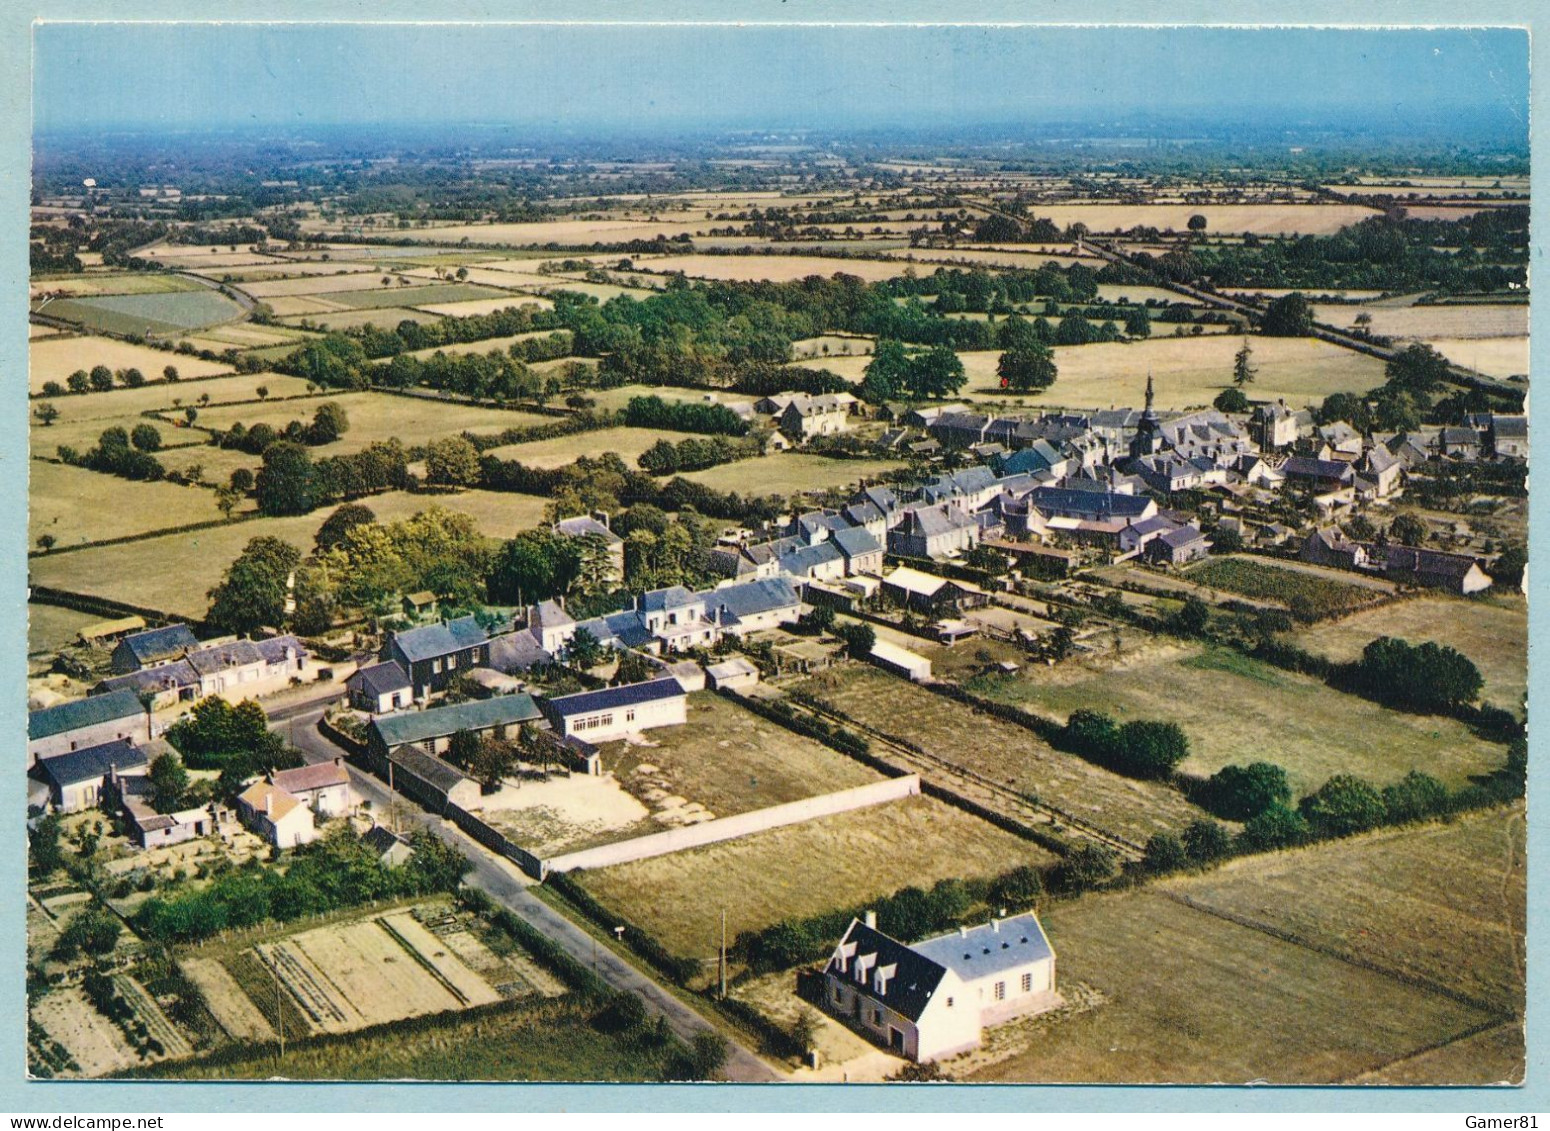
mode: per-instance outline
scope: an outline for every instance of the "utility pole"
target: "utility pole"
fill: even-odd
[[[724,907],[721,912],[720,976],[720,995],[723,1000],[727,997],[727,956],[726,933],[726,910]]]

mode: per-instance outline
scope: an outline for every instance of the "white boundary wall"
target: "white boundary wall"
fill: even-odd
[[[542,861],[546,872],[565,872],[582,868],[598,868],[661,855],[728,840],[775,828],[899,799],[921,793],[919,776],[911,774],[784,804],[651,834],[616,843],[565,854]]]

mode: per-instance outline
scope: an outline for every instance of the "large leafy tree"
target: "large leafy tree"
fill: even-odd
[[[1278,298],[1269,303],[1261,320],[1261,332],[1268,336],[1281,336],[1296,337],[1307,336],[1313,328],[1312,309],[1305,295],[1298,291]]]
[[[1306,797],[1299,803],[1299,811],[1312,830],[1323,836],[1343,836],[1371,829],[1386,820],[1387,812],[1382,796],[1372,785],[1355,776],[1342,774],[1331,777],[1320,789]]]
[[[277,627],[285,623],[291,576],[301,563],[301,552],[283,540],[270,536],[261,536],[250,541],[242,553],[228,568],[222,582],[209,591],[210,607],[206,619],[213,625],[229,632],[246,635],[266,626]]]
[[[543,530],[529,530],[504,543],[496,553],[488,579],[489,597],[494,602],[508,604],[532,603],[567,593],[576,580],[579,570],[579,556],[574,541]]]
[[[1229,765],[1216,772],[1207,782],[1204,790],[1206,803],[1217,814],[1230,820],[1247,821],[1275,804],[1290,805],[1292,792],[1284,770],[1277,764],[1259,761],[1245,766]]]
[[[468,487],[476,486],[480,480],[480,460],[478,451],[470,440],[462,436],[452,436],[432,441],[428,446],[425,463],[426,469],[426,482],[435,486]]]
[[[907,391],[909,381],[910,363],[901,342],[885,339],[878,342],[872,361],[867,365],[858,393],[867,402],[877,404],[904,395]]]
[[[281,441],[269,445],[263,454],[263,464],[255,480],[255,494],[259,509],[264,515],[279,516],[304,514],[313,509],[315,501],[314,469],[310,455],[302,445],[287,441]]]
[[[1034,340],[1029,345],[1007,349],[998,361],[997,372],[1002,387],[1019,392],[1036,392],[1049,388],[1056,380],[1058,371],[1053,352],[1047,344]]]

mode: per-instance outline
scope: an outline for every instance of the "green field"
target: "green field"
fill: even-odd
[[[735,491],[747,495],[786,495],[801,492],[851,488],[864,478],[872,482],[887,472],[903,466],[902,460],[842,460],[789,451],[740,461],[686,474],[684,478],[701,483],[721,491]]]
[[[670,793],[698,803],[719,818],[881,780],[878,773],[816,741],[800,736],[709,691],[690,696],[687,724],[653,732],[651,747],[621,743],[605,746],[606,767],[634,793],[639,777],[661,782]]]
[[[91,330],[123,334],[168,335],[231,320],[242,314],[242,307],[234,301],[208,288],[193,291],[95,296],[52,301],[37,310],[49,317],[69,321]]]
[[[467,284],[446,284],[440,285],[397,287],[391,289],[329,292],[317,294],[313,297],[354,309],[375,309],[393,307],[409,307],[501,297],[503,292],[494,288]]]
[[[1208,873],[1167,881],[1165,889],[1187,896],[1196,906],[1245,917],[1307,944],[1431,985],[1467,995],[1501,1012],[1522,1014],[1525,988],[1523,946],[1526,927],[1526,826],[1522,804],[1464,814],[1449,822],[1390,829],[1292,851],[1238,859]]]
[[[803,917],[864,904],[910,885],[925,888],[944,878],[992,877],[1020,864],[1044,865],[1054,862],[1051,853],[938,800],[916,796],[664,856],[573,874],[602,904],[645,929],[677,956],[709,957],[717,952],[722,909],[726,909],[728,937],[763,928],[788,917]]]
[[[1065,662],[1052,669],[1027,667],[1019,677],[985,679],[972,684],[980,694],[1063,720],[1076,708],[1097,708],[1124,722],[1135,718],[1177,722],[1190,738],[1191,754],[1180,769],[1205,777],[1227,764],[1266,760],[1283,766],[1296,793],[1310,792],[1336,773],[1356,773],[1382,786],[1417,768],[1455,787],[1466,784],[1472,775],[1499,770],[1506,756],[1502,747],[1474,736],[1465,725],[1454,719],[1401,713],[1333,689],[1318,680],[1279,669],[1225,648],[1161,644],[1122,657],[1120,661]]]
[[[181,292],[205,291],[209,288],[188,278],[168,272],[122,272],[54,276],[33,276],[30,286],[34,292],[62,292],[71,296],[163,294]]]
[[[281,538],[310,553],[316,531],[333,508],[324,508],[307,515],[288,518],[253,518],[190,533],[159,536],[124,545],[95,548],[32,559],[31,576],[36,584],[123,601],[187,617],[202,617],[207,609],[207,591],[219,582],[226,568],[253,537],[270,536]],[[477,491],[441,495],[395,492],[360,500],[382,521],[403,518],[436,504],[472,515],[487,536],[507,538],[542,521],[545,500],[533,496]]]
[[[664,433],[644,428],[616,427],[496,448],[487,453],[503,460],[515,460],[533,468],[558,468],[569,464],[583,456],[595,458],[610,453],[617,453],[631,468],[635,467],[638,456],[664,437]],[[669,440],[681,438],[680,434],[666,433]]]
[[[1343,663],[1359,658],[1365,646],[1379,636],[1393,636],[1415,643],[1430,641],[1455,648],[1471,658],[1486,679],[1481,698],[1515,711],[1521,707],[1527,691],[1528,631],[1526,600],[1512,595],[1497,603],[1427,594],[1300,629],[1293,639],[1299,646]]]
[[[1208,406],[1221,391],[1230,386],[1234,356],[1243,343],[1242,336],[1217,334],[1176,339],[1162,336],[1164,324],[1157,323],[1151,341],[1131,343],[1105,343],[1055,348],[1058,379],[1045,394],[1028,399],[1042,406],[1105,408],[1115,404],[1141,406],[1148,371],[1153,373],[1157,406],[1162,410]],[[1292,406],[1315,405],[1335,391],[1364,391],[1384,382],[1383,361],[1311,339],[1252,336],[1250,342],[1257,377],[1245,392],[1253,400],[1285,399]],[[998,351],[962,354],[969,380],[965,392],[996,394]]]
[[[80,630],[88,625],[102,621],[102,617],[58,606],[30,602],[27,606],[28,628],[28,656],[51,656],[66,645],[74,642]]]
[[[1097,1007],[1036,1029],[1015,1054],[968,1077],[977,1082],[1311,1084],[1340,1083],[1437,1043],[1455,1039],[1491,1018],[1488,1012],[1186,906],[1150,889],[1053,904],[1043,912],[1042,922],[1059,957],[1059,981],[1067,996],[1085,986],[1103,998]]]
[[[488,407],[380,393],[328,393],[317,399],[244,405],[200,410],[197,426],[213,431],[224,431],[237,421],[249,428],[261,421],[279,429],[292,419],[310,420],[317,405],[326,399],[338,403],[347,412],[349,429],[336,443],[313,449],[314,458],[357,451],[372,443],[399,437],[408,446],[467,431],[481,433],[548,423],[552,418]]]
[[[28,537],[34,548],[38,537],[52,535],[60,548],[187,524],[221,519],[213,491],[161,482],[137,482],[75,467],[33,460],[30,465]]]
[[[872,667],[852,664],[810,678],[801,687],[846,716],[924,748],[927,752],[1068,811],[1074,815],[1139,844],[1158,831],[1178,832],[1203,813],[1175,790],[1162,785],[1123,777],[1052,747],[1016,724],[996,719]]]
[[[1300,570],[1281,567],[1266,561],[1237,556],[1209,560],[1189,568],[1186,575],[1191,582],[1240,594],[1249,598],[1274,601],[1293,609],[1300,619],[1313,619],[1340,615],[1369,605],[1382,598],[1382,594],[1368,587],[1336,580]]]

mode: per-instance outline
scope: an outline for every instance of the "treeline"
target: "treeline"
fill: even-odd
[[[638,463],[642,470],[657,476],[699,470],[739,460],[757,457],[763,453],[763,445],[758,438],[732,438],[724,436],[691,437],[675,443],[665,439],[659,440],[638,457]]]
[[[310,423],[295,418],[279,429],[265,422],[260,422],[248,428],[239,421],[235,422],[224,432],[216,434],[211,442],[222,449],[234,449],[261,456],[270,445],[282,440],[309,446],[321,446],[334,442],[348,431],[349,423],[345,410],[335,402],[327,401],[318,406]]]
[[[1372,217],[1327,236],[1305,236],[1282,239],[1247,238],[1240,244],[1198,245],[1186,251],[1175,251],[1154,259],[1144,253],[1135,256],[1137,264],[1176,281],[1203,280],[1217,287],[1372,289],[1393,292],[1433,290],[1449,293],[1503,291],[1525,282],[1527,259],[1527,208],[1512,207],[1488,210],[1469,219],[1449,222]]]
[[[306,447],[283,439],[270,444],[263,452],[263,464],[254,480],[254,496],[261,513],[271,516],[304,514],[323,504],[391,490],[402,490],[412,486],[406,452],[396,438],[370,444],[360,452],[326,457],[314,463]]]
[[[57,456],[64,463],[133,480],[158,481],[166,478],[166,470],[159,460],[149,453],[161,447],[161,435],[152,425],[138,425],[132,434],[119,426],[113,426],[103,431],[96,446],[83,453],[68,445],[57,447]]]
[[[632,397],[621,414],[622,423],[635,427],[729,436],[746,436],[750,427],[749,422],[724,405],[704,402],[669,402],[653,395]]]
[[[389,867],[343,822],[321,839],[295,849],[296,856],[284,873],[262,866],[256,858],[217,875],[204,888],[168,898],[152,897],[133,915],[132,923],[146,939],[166,944],[203,940],[225,930],[249,927],[268,921],[283,922],[376,901],[456,891],[470,863],[458,852],[427,831],[418,829],[407,837],[414,853],[401,866]]]
[[[861,906],[845,908],[800,919],[786,919],[760,931],[742,932],[736,937],[734,949],[756,973],[768,973],[820,961],[828,955],[854,919],[863,918],[868,910],[876,912],[878,931],[907,943],[959,926],[975,907],[991,906],[1017,912],[1031,906],[1044,890],[1043,878],[1037,868],[1022,865],[989,879],[945,879],[928,889],[910,886]]]

